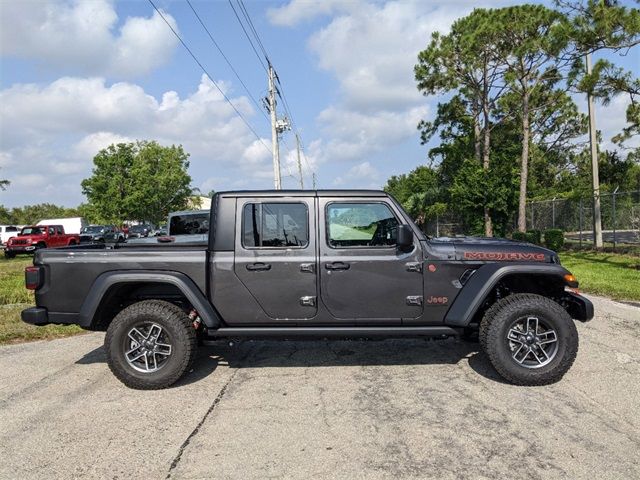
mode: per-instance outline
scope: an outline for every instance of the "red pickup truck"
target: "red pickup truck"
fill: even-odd
[[[24,226],[18,235],[10,238],[7,242],[4,254],[6,258],[13,258],[18,254],[32,254],[36,249],[67,246],[79,244],[81,238],[76,234],[65,234],[63,225],[36,225],[36,226]]]

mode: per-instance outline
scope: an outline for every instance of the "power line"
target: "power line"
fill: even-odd
[[[204,29],[208,35],[210,39],[214,45],[226,62],[234,74],[245,90],[248,95],[266,120],[269,121],[269,119],[264,111],[262,107],[253,96],[244,82],[241,78],[236,70],[219,45],[213,37],[211,33],[191,3],[190,0],[186,0],[189,6]]]
[[[262,59],[248,33],[235,8],[233,5],[231,0],[227,0],[232,9],[242,29],[252,48],[263,68],[266,72],[268,70],[267,67]]]
[[[242,114],[235,106],[217,83],[198,59],[182,38],[176,31],[166,18],[153,2],[152,0],[148,0],[149,2],[164,21],[176,37],[209,79],[214,85],[223,97],[233,109],[238,116],[266,149],[271,152],[269,148],[248,122]]]
[[[273,65],[269,55],[257,31],[243,0],[236,0],[238,7],[257,43],[269,66],[273,69]],[[278,96],[282,101],[285,112],[290,120],[295,131],[300,135],[300,132],[294,119],[285,94],[283,84],[274,68],[275,78],[279,87],[275,89]],[[228,0],[230,5],[248,40],[255,54],[264,66],[253,41],[247,31],[244,25],[232,3],[232,0]],[[301,148],[303,152],[302,156],[307,169],[308,173],[314,175],[313,171],[305,154],[301,138],[300,140]],[[283,137],[283,142],[290,154],[291,151]]]
[[[260,47],[262,52],[269,63],[269,56],[261,40],[246,8],[242,0],[236,0],[236,1],[242,12]]]
[[[301,135],[290,109],[286,97],[282,83],[276,74],[276,78],[280,86],[280,90],[278,91],[278,95],[281,99],[283,101],[283,105],[287,114],[291,120],[291,123],[297,135]],[[303,154],[303,158],[308,168],[309,172],[312,172],[311,166],[310,166],[304,153],[304,148],[302,145]],[[300,139],[301,146],[303,143],[301,139]]]

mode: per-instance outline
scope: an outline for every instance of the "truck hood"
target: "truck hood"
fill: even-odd
[[[24,235],[20,236],[16,236],[12,237],[9,239],[9,243],[19,244],[28,243],[41,240],[47,238],[43,235]]]
[[[446,244],[450,245],[454,247],[456,260],[488,262],[486,261],[527,262],[560,263],[556,253],[548,249],[533,244],[498,238],[476,237],[441,237],[432,240],[432,242]]]

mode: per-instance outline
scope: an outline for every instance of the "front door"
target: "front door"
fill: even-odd
[[[396,246],[397,228],[402,217],[392,204],[379,198],[368,200],[346,201],[338,199],[320,198],[320,209],[324,214],[325,221],[320,226],[320,281],[322,301],[332,316],[338,319],[360,323],[370,322],[396,324],[404,318],[416,318],[423,313],[423,291],[422,258],[419,242],[415,241],[411,251],[402,251]]]
[[[234,265],[235,274],[256,300],[268,317],[282,321],[314,318],[317,311],[317,275],[315,198],[293,197],[289,199],[239,198],[237,206],[236,231],[235,260]]]
[[[51,248],[59,247],[59,236],[57,235],[56,228],[55,226],[49,226],[47,227],[43,227],[48,229],[48,238],[47,245],[50,249]]]

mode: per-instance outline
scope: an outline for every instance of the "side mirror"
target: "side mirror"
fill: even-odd
[[[413,232],[410,226],[402,224],[398,226],[397,235],[397,246],[400,248],[407,248],[413,246]]]

